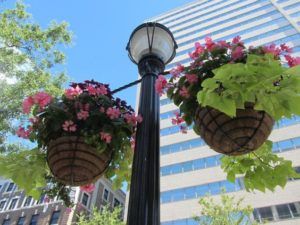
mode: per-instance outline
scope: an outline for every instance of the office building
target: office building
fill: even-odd
[[[171,124],[171,118],[178,109],[163,95],[160,101],[161,111],[161,225],[192,225],[196,224],[192,217],[199,214],[200,208],[197,200],[208,192],[218,200],[222,187],[226,187],[227,193],[238,197],[245,196],[245,204],[250,204],[255,208],[252,219],[259,221],[268,220],[269,224],[284,225],[300,224],[300,180],[290,180],[284,189],[279,188],[273,193],[269,192],[263,193],[257,191],[253,193],[246,192],[243,183],[243,178],[238,178],[235,184],[226,181],[226,176],[220,168],[220,155],[212,150],[190,129],[186,135],[180,133],[179,128]],[[199,42],[203,44],[205,36],[210,36],[214,41],[223,40],[231,41],[235,36],[239,35],[247,46],[257,46],[273,43],[278,44],[285,43],[294,49],[293,56],[300,56],[300,0],[294,0],[198,0],[155,17],[146,21],[154,21],[164,24],[172,31],[179,46],[175,59],[167,66],[166,71],[172,68],[178,64],[189,65],[190,60],[188,54],[194,50],[194,43]],[[300,173],[300,116],[289,119],[283,119],[276,125],[270,137],[274,144],[273,151],[287,159],[293,161],[293,165]]]

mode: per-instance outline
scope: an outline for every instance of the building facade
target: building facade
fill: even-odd
[[[77,216],[81,211],[90,212],[94,206],[100,209],[107,204],[112,208],[116,206],[124,207],[125,197],[125,193],[120,190],[113,190],[111,182],[103,177],[95,183],[95,189],[93,192],[89,193],[81,191],[79,187],[73,188],[70,194],[71,199],[74,201],[75,205],[72,210],[65,207],[62,201],[56,198],[52,200],[48,199],[47,196],[41,196],[40,200],[35,200],[31,197],[25,195],[24,191],[18,189],[18,187],[12,182],[10,180],[0,179],[0,225],[69,225],[76,224]]]
[[[208,192],[218,201],[223,186],[227,193],[239,197],[245,197],[245,204],[250,204],[255,208],[252,219],[259,221],[268,220],[269,224],[284,225],[300,225],[300,180],[290,180],[284,189],[277,188],[275,192],[262,193],[258,191],[251,193],[246,192],[243,183],[243,178],[237,179],[235,184],[226,181],[226,176],[220,168],[220,154],[213,151],[190,129],[186,135],[180,133],[179,128],[173,125],[170,119],[178,109],[163,95],[160,100],[161,110],[161,150],[161,225],[193,225],[198,224],[191,218],[199,214],[200,208],[197,200]],[[294,49],[293,56],[300,56],[300,0],[199,0],[150,19],[147,21],[155,21],[166,25],[172,32],[178,44],[177,54],[173,61],[167,66],[166,71],[179,64],[188,65],[190,60],[188,54],[193,51],[195,42],[204,43],[205,36],[210,36],[214,41],[223,40],[231,41],[235,36],[239,35],[247,46],[256,46],[274,43],[279,44],[285,43]],[[279,122],[272,133],[270,139],[274,142],[273,151],[287,159],[293,161],[293,166],[300,173],[300,116],[289,119],[284,119]]]

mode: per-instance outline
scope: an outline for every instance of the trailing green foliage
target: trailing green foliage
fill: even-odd
[[[44,159],[44,155],[40,153],[39,149],[34,149],[32,150],[21,150],[17,152],[11,152],[4,155],[0,155],[0,166],[1,176],[11,179],[17,184],[18,188],[23,189],[26,193],[26,195],[32,196],[36,199],[38,199],[43,191],[43,188],[45,188],[46,184],[45,176],[48,174],[48,169],[46,163]]]
[[[257,189],[263,192],[267,190],[274,191],[277,185],[283,188],[286,184],[289,178],[300,178],[300,174],[296,173],[292,166],[292,162],[281,157],[280,157],[272,152],[272,141],[266,141],[259,149],[254,152],[245,155],[239,156],[223,156],[221,159],[221,166],[227,174],[227,179],[234,183],[238,176],[243,176],[244,182],[245,187],[247,191],[252,191]]]
[[[249,54],[245,63],[227,64],[213,70],[215,76],[202,82],[203,89],[198,92],[197,98],[199,103],[203,106],[210,106],[232,117],[236,115],[236,109],[244,109],[245,103],[248,102],[255,104],[255,109],[259,110],[263,110],[270,114],[275,120],[279,120],[284,116],[289,118],[294,114],[300,115],[300,66],[296,66],[291,68],[286,68],[282,67],[279,61],[275,59],[273,55],[269,54],[263,55],[253,55]]]

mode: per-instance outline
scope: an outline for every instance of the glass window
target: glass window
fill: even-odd
[[[106,202],[107,201],[109,196],[109,191],[106,189],[104,189],[103,198]]]
[[[218,182],[214,183],[210,183],[209,185],[210,193],[213,195],[219,194],[220,192],[220,183]]]
[[[32,197],[30,196],[28,197],[27,197],[24,203],[24,207],[29,206],[31,205]]]
[[[184,190],[182,189],[178,189],[180,190],[176,190],[172,191],[172,201],[179,201],[184,199]]]
[[[116,198],[114,198],[114,207],[116,207],[120,205],[120,201]]]
[[[43,204],[44,203],[45,195],[46,194],[42,194],[39,199],[37,203],[38,204]]]
[[[260,217],[258,210],[259,209],[254,209],[253,214],[254,219],[259,222],[261,222]]]
[[[4,219],[2,225],[10,225],[10,219]]]
[[[19,217],[17,224],[18,225],[24,225],[25,219],[25,217]]]
[[[82,200],[82,204],[85,206],[87,206],[89,197],[88,194],[84,193],[83,192]]]
[[[15,209],[17,201],[19,200],[17,199],[12,199],[9,207],[9,210],[14,209]]]
[[[196,170],[205,168],[205,161],[202,157],[202,159],[199,159],[194,161],[194,169]]]
[[[7,186],[6,192],[11,192],[12,191],[14,187],[14,183],[12,181],[10,184],[9,182],[8,188]]]
[[[193,187],[189,187],[191,188],[186,188],[185,191],[185,199],[191,199],[196,197],[195,188]]]
[[[206,164],[206,168],[211,167],[217,166],[216,165],[216,158],[214,157],[207,157],[206,159],[205,157]]]
[[[285,141],[281,141],[277,142],[279,147],[281,150],[282,151],[284,151],[289,150],[294,148],[293,143],[289,140],[283,140]]]
[[[58,225],[58,221],[60,216],[60,211],[54,211],[51,217],[49,225]]]
[[[193,162],[192,161],[188,162],[183,163],[182,167],[183,165],[183,172],[186,172],[194,170],[193,169]]]
[[[170,166],[165,166],[167,167],[162,167],[160,168],[161,176],[165,176],[170,174],[170,170],[171,170]]]
[[[295,146],[295,147],[299,148],[300,146],[300,138],[295,138],[294,137],[293,142]]]
[[[174,164],[171,169],[171,174],[181,173],[182,171],[182,165],[178,164]]]
[[[290,202],[289,207],[293,215],[293,217],[300,217],[300,204],[298,203],[291,203]],[[297,208],[295,204],[298,204],[298,208]]]
[[[39,215],[37,214],[33,215],[32,215],[29,225],[38,225],[38,222],[37,224]]]
[[[274,220],[271,208],[269,207],[262,207],[264,208],[259,208],[258,210],[262,221],[272,221]]]
[[[0,211],[2,211],[4,209],[6,202],[7,201],[1,201],[0,204]]]
[[[299,1],[298,3],[296,3],[283,7],[286,11],[287,10],[300,6],[300,5]]]
[[[164,192],[162,193],[161,194],[161,202],[164,203],[171,202],[172,198],[171,192]]]
[[[288,205],[284,204],[280,205],[277,205],[276,208],[278,215],[279,219],[287,219],[292,217],[291,213],[289,209]]]
[[[221,184],[221,188],[224,188],[226,192],[232,192],[236,191],[236,187],[235,183],[232,183],[228,181],[223,181]]]
[[[208,185],[206,184],[204,185],[203,185],[195,187],[195,192],[196,190],[197,197],[205,196],[209,191]]]

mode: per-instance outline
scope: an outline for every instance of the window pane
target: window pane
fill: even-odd
[[[58,224],[58,222],[60,215],[60,211],[56,211],[54,212],[53,213],[50,221],[50,225],[54,225]]]
[[[10,225],[10,219],[7,219],[3,220],[3,221],[2,225]]]
[[[183,171],[186,172],[194,170],[193,169],[193,162],[187,162],[183,164]]]
[[[257,209],[254,209],[253,214],[254,218],[256,221],[261,222],[260,219],[259,213]]]
[[[172,171],[171,172],[172,174],[181,173],[182,171],[182,166],[177,164],[176,166],[176,164],[172,166]]]
[[[38,220],[38,216],[39,216],[37,213],[36,215],[32,215],[31,220],[29,225],[38,225],[38,222],[37,224]]]
[[[20,217],[17,223],[17,225],[24,225],[25,219],[25,217]]]
[[[10,182],[6,191],[7,192],[9,192],[13,190],[14,185],[15,184],[11,182],[11,184]]]
[[[1,201],[0,204],[0,210],[1,212],[4,208],[6,201]]]
[[[184,199],[184,191],[182,190],[176,190],[172,192],[172,201],[179,201]]]
[[[293,143],[289,140],[284,140],[286,141],[282,141],[278,142],[278,145],[282,152],[283,151],[284,151],[294,148],[293,145]]]
[[[88,202],[88,200],[89,196],[85,193],[83,193],[82,202],[83,205],[87,206]]]
[[[205,196],[209,191],[208,185],[203,185],[202,186],[198,186],[195,188],[196,194],[197,192],[197,197]]]
[[[212,167],[216,166],[216,161],[215,157],[207,157],[206,160],[206,167]]]
[[[217,183],[213,183],[209,184],[210,192],[212,195],[219,194],[220,192],[220,184],[218,181]]]
[[[262,221],[271,221],[273,220],[273,216],[272,211],[270,207],[263,207],[265,208],[260,208],[258,209],[261,216]]]
[[[298,209],[297,211],[297,206],[296,208],[295,204],[300,204],[298,203],[291,203],[290,205],[289,203],[290,210],[291,210],[294,217],[300,217],[300,212]],[[300,207],[298,208],[299,210]]]
[[[197,197],[194,195],[196,195],[194,186],[193,188],[186,188],[185,191],[185,199],[189,199]]]
[[[289,209],[288,205],[284,204],[285,205],[277,205],[276,207],[278,215],[280,219],[284,219],[291,218],[292,216]]]
[[[205,168],[205,163],[203,159],[198,159],[200,160],[195,160],[194,163],[194,169],[197,170],[195,169],[200,169]]]

